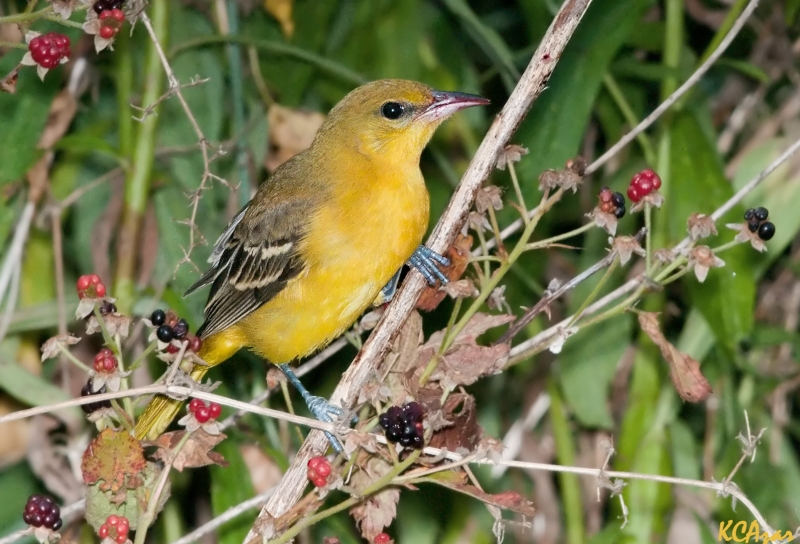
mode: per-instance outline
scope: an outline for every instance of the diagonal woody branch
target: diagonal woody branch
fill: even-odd
[[[496,164],[498,155],[513,135],[534,102],[544,89],[563,51],[592,0],[567,0],[563,4],[506,104],[497,116],[477,151],[431,237],[429,247],[442,253],[453,241],[467,217],[477,192]],[[412,310],[424,286],[422,275],[411,273],[373,332],[333,393],[331,401],[347,409],[352,408],[360,392],[390,349],[393,338]],[[286,512],[299,500],[307,483],[306,464],[311,457],[325,451],[328,442],[322,433],[312,432],[301,448],[270,499],[264,507],[245,541],[249,543],[262,541],[257,528],[268,528],[274,519]]]

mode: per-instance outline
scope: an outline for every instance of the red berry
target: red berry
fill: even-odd
[[[88,275],[84,275],[80,276],[76,283],[77,290],[80,291],[78,292],[83,291],[88,288],[90,284],[90,280]]]
[[[198,408],[203,407],[205,406],[205,402],[202,400],[198,398],[193,398],[190,402],[188,408],[189,412],[194,413],[196,412]]]
[[[210,420],[210,410],[207,406],[203,405],[197,409],[194,413],[195,417],[199,423],[203,424]]]
[[[125,15],[123,11],[119,9],[114,9],[112,10],[111,11],[111,17],[121,23],[125,20]]]
[[[38,36],[32,39],[28,46],[31,56],[36,63],[45,68],[54,68],[60,63],[61,59],[69,56],[70,52],[69,50],[70,44],[69,38],[59,33],[52,32],[47,34]]]
[[[627,190],[627,195],[629,199],[633,202],[639,202],[641,199],[641,195],[638,190],[634,185],[630,185]]]
[[[375,536],[373,540],[374,544],[387,544],[391,542],[391,538],[388,534],[384,532],[379,534]]]
[[[127,541],[127,534],[118,534],[115,540],[116,543],[117,541],[117,544],[125,544]]]
[[[111,515],[107,517],[106,523],[107,523],[112,526],[116,526],[117,525],[119,521],[119,517],[115,515]]]
[[[202,346],[202,341],[200,337],[196,336],[192,336],[190,340],[189,339],[189,344],[188,349],[198,354]]]
[[[109,536],[109,531],[110,529],[108,524],[104,523],[105,524],[102,524],[98,531],[98,536],[102,537],[100,538],[105,538]]]
[[[105,296],[106,294],[106,288],[104,284],[100,283],[96,285],[95,286],[95,291],[96,297],[100,298]]]
[[[638,189],[640,193],[646,196],[652,192],[654,188],[652,181],[649,177],[642,176],[638,178]]]
[[[603,202],[610,202],[611,199],[613,194],[608,187],[603,187],[603,188],[599,194],[600,201]]]
[[[123,531],[127,534],[129,530],[130,526],[129,525],[129,521],[127,517],[120,517],[119,519],[118,526],[118,530]]]
[[[174,354],[179,352],[180,348],[171,343],[169,343],[166,349],[167,353]]]
[[[222,410],[221,406],[217,403],[211,402],[209,406],[209,411],[211,419],[217,419],[221,414],[221,410]]]
[[[95,286],[100,284],[102,283],[100,277],[96,274],[90,274],[89,276],[90,284]]]
[[[102,26],[99,30],[99,34],[103,39],[110,40],[116,35],[118,30],[112,27],[108,26]]]

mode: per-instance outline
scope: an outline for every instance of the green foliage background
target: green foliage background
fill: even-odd
[[[697,358],[714,389],[713,403],[683,404],[675,393],[657,348],[639,333],[634,315],[621,315],[572,337],[559,356],[540,355],[474,386],[480,421],[488,433],[500,438],[525,413],[538,391],[550,393],[551,412],[526,438],[526,447],[553,436],[555,463],[597,465],[585,446],[601,431],[612,434],[617,452],[614,469],[695,478],[725,478],[740,456],[745,409],[753,429],[769,428],[755,461],[744,465],[735,480],[774,526],[786,530],[800,524],[800,426],[791,419],[776,432],[769,395],[796,372],[797,330],[785,330],[779,308],[759,305],[760,294],[782,274],[797,282],[793,246],[800,224],[800,178],[792,165],[782,167],[718,224],[721,243],[734,237],[722,224],[739,221],[746,206],[765,205],[779,230],[763,256],[744,246],[724,253],[725,268],[713,270],[703,285],[691,278],[647,298],[644,308],[662,312],[666,331],[679,348]],[[514,85],[559,6],[550,0],[525,0],[485,3],[462,0],[298,0],[293,3],[295,31],[290,40],[259,3],[154,1],[147,11],[162,9],[161,38],[179,81],[208,80],[182,91],[206,138],[213,144],[231,140],[239,146],[211,165],[216,174],[241,187],[237,193],[217,182],[202,196],[197,213],[199,233],[212,242],[252,188],[264,179],[268,101],[325,112],[359,82],[385,77],[414,78],[436,87],[485,94],[494,106],[461,113],[438,132],[422,161],[432,196],[432,217],[437,218],[486,129]],[[59,200],[118,166],[123,177],[87,191],[62,216],[68,309],[77,301],[70,288],[77,277],[109,262],[120,307],[144,316],[156,305],[170,306],[198,327],[204,298],[179,296],[198,277],[195,268],[184,264],[173,274],[189,240],[187,195],[197,188],[204,169],[191,126],[175,97],[164,101],[145,126],[132,120],[131,103],[144,106],[164,91],[165,77],[142,26],[121,32],[112,51],[87,54],[93,77],[67,136],[58,143],[48,199]],[[552,77],[513,141],[531,150],[518,167],[528,203],[537,201],[537,175],[580,153],[599,155],[689,76],[731,23],[714,30],[696,21],[681,0],[594,0]],[[623,192],[632,174],[648,165],[661,173],[667,205],[655,214],[654,240],[661,248],[682,239],[691,212],[710,213],[780,153],[790,135],[776,134],[745,155],[733,176],[725,174],[725,165],[793,89],[790,77],[749,61],[760,36],[747,26],[721,62],[641,139],[544,218],[535,237],[542,239],[580,225],[603,184]],[[0,350],[0,390],[25,405],[39,405],[78,394],[57,388],[55,363],[44,364],[39,378],[18,365],[58,324],[51,226],[36,223],[25,252],[20,303]],[[596,498],[591,482],[564,474],[555,478],[556,508],[561,543],[665,542],[674,515],[688,504],[669,485],[630,481],[624,495],[631,514],[623,529],[616,498],[599,510],[599,526],[583,515]],[[221,447],[231,466],[180,474],[152,542],[168,542],[195,526],[200,502],[217,514],[253,495],[250,476],[237,445],[257,443],[284,469],[288,461],[276,422],[249,416]],[[24,176],[40,155],[36,148],[52,100],[64,84],[64,68],[57,68],[40,83],[32,69],[22,69],[16,95],[0,94],[0,239],[7,248],[26,196]],[[440,489],[425,487],[403,493],[391,534],[401,543],[493,542],[491,518],[482,504]],[[511,309],[534,304],[553,275],[568,278],[606,255],[606,235],[592,231],[570,249],[525,255],[504,282]],[[155,260],[152,271],[119,272],[115,246],[121,222],[101,219],[115,194],[140,195],[144,206],[130,213],[153,213],[157,243],[143,246]],[[761,109],[728,153],[719,153],[716,141],[727,119],[718,108],[720,90],[732,79],[767,90]],[[0,470],[0,536],[21,527],[21,510],[28,495],[44,488],[24,459]],[[264,366],[243,353],[214,372],[225,394],[246,400],[264,388]],[[687,488],[707,509],[699,514],[701,542],[715,542],[718,521],[750,519],[742,507],[734,511],[731,501]],[[763,3],[754,17],[763,24],[772,16],[787,44],[797,38],[797,0]],[[531,474],[513,469],[495,480],[486,469],[476,471],[489,492],[513,489],[532,499],[538,497]],[[306,385],[317,394],[329,394],[356,350],[349,348],[310,376]],[[362,541],[350,517],[340,514],[314,527],[309,543],[335,534],[344,544]],[[240,542],[253,517],[245,516],[219,531],[219,543]],[[590,280],[554,311],[559,316],[578,309],[595,284]],[[258,93],[247,58],[254,50],[271,98]],[[22,51],[10,49],[0,55],[0,76],[18,64]],[[213,7],[228,9],[233,38],[223,37]],[[426,317],[427,331],[443,328],[449,307]],[[776,370],[778,345],[790,346],[792,367]],[[631,235],[640,225],[641,215],[627,215],[618,232]],[[0,17],[24,9],[22,2],[2,0]],[[509,527],[505,542],[529,542],[531,537]],[[195,248],[191,258],[201,269],[211,247]],[[629,378],[616,385],[621,363],[633,357]],[[72,44],[92,45],[78,29],[67,28]],[[539,318],[521,335],[528,338],[549,324]],[[491,182],[507,187],[508,174],[496,171]],[[98,232],[112,236],[109,248],[98,248]],[[501,214],[502,225],[516,218],[509,206]],[[32,28],[41,32],[59,27],[39,21]],[[738,0],[729,9],[735,16],[746,4]],[[620,270],[612,283],[621,283],[629,270]],[[798,394],[786,396],[791,408]]]

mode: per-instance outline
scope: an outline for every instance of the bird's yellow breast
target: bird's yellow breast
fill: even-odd
[[[310,220],[308,232],[312,233],[303,240],[299,251],[307,264],[307,269],[292,281],[273,299],[234,326],[238,330],[226,331],[224,343],[232,349],[237,344],[247,346],[272,363],[284,363],[305,356],[328,343],[349,327],[371,304],[384,286],[408,259],[419,244],[427,228],[429,216],[429,197],[418,167],[406,169],[383,169],[367,164],[350,168],[338,174],[353,176],[354,182],[338,185],[331,197],[331,205],[322,206]],[[208,339],[212,350],[216,335]]]

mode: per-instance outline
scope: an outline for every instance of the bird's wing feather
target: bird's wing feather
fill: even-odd
[[[287,282],[300,273],[306,265],[298,253],[298,244],[303,235],[303,220],[307,215],[310,204],[305,201],[296,201],[268,207],[259,213],[248,213],[247,206],[233,219],[216,243],[210,259],[212,266],[186,294],[208,284],[212,285],[205,311],[205,322],[198,331],[198,335],[204,338],[232,326],[270,300],[284,288]]]

